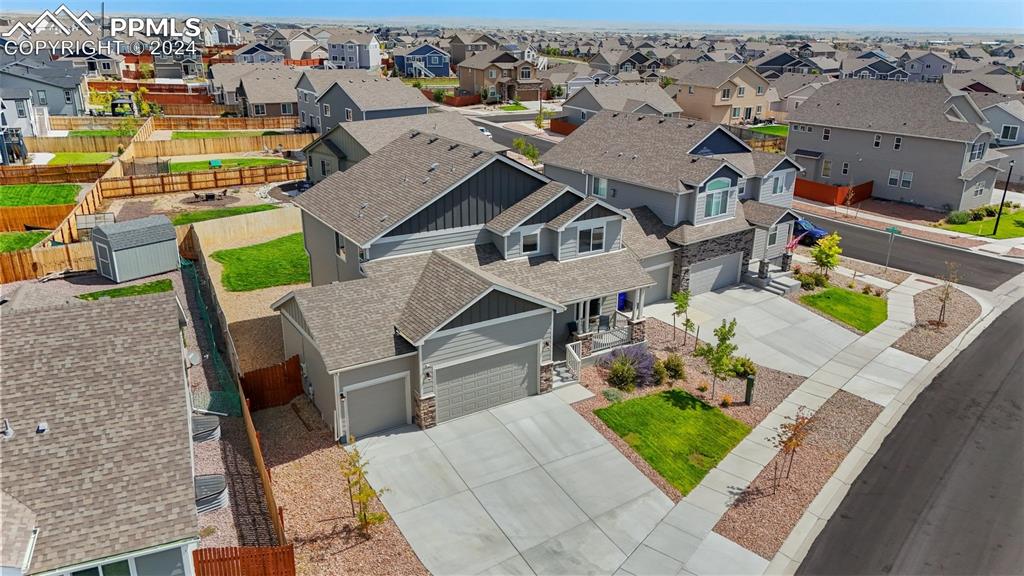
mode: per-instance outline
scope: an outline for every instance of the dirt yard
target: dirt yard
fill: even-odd
[[[172,219],[178,214],[215,208],[236,207],[265,204],[275,200],[261,196],[277,184],[254,185],[239,188],[238,192],[230,192],[227,196],[211,201],[196,201],[193,192],[173,193],[112,199],[106,202],[100,212],[113,212],[117,221],[136,219],[158,214],[166,215]]]

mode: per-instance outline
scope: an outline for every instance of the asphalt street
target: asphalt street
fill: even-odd
[[[1024,271],[1024,265],[960,249],[897,235],[894,240],[889,263],[892,267],[932,277],[940,277],[946,275],[946,261],[955,262],[958,266],[959,283],[984,290],[992,290],[1011,278]],[[806,218],[825,230],[838,232],[842,239],[841,244],[844,256],[885,265],[889,241],[889,233],[848,224],[819,216],[801,213]]]
[[[1020,574],[1024,565],[1024,432],[1021,413],[1024,395],[1024,300],[1005,312],[922,392],[867,466],[808,553],[797,574]]]
[[[494,141],[511,149],[513,146],[513,140],[517,138],[524,138],[526,141],[534,144],[542,154],[552,148],[556,144],[550,141],[532,136],[522,134],[505,128],[479,122],[477,118],[467,117],[470,121],[479,126],[483,126],[491,132]],[[487,121],[494,121],[488,118]]]

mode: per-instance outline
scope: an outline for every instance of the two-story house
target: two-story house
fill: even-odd
[[[627,72],[636,72],[641,75],[647,72],[656,72],[660,69],[661,65],[658,59],[639,50],[601,50],[588,62],[592,67],[614,75]]]
[[[909,82],[940,82],[944,74],[950,74],[953,70],[953,60],[947,55],[932,51],[916,50],[907,50],[898,57],[899,64],[907,73]]]
[[[234,58],[236,63],[243,64],[261,64],[282,63],[286,57],[284,53],[270,46],[263,42],[253,42],[234,51]]]
[[[297,99],[294,87],[301,71],[287,67],[278,69],[258,70],[240,77],[235,92],[236,96],[246,116],[255,117],[269,116],[273,117],[288,116],[297,116]]]
[[[646,303],[669,299],[672,293],[684,290],[697,294],[736,284],[753,261],[771,261],[782,256],[795,216],[790,210],[796,173],[801,168],[787,156],[755,151],[721,125],[685,119],[603,112],[591,119],[542,156],[545,174],[631,214],[633,218],[626,221],[625,245],[636,254],[644,268],[658,283],[647,291]]]
[[[0,84],[6,89],[26,89],[30,91],[33,106],[46,108],[49,115],[78,116],[85,114],[87,101],[87,84],[84,78],[85,70],[74,66],[69,62],[51,61],[42,61],[30,58],[23,58],[12,62],[5,62],[0,69]]]
[[[535,65],[503,51],[488,50],[469,57],[458,64],[459,90],[465,94],[479,94],[488,101],[501,100],[538,100],[542,83],[538,76]]]
[[[452,75],[450,54],[437,47],[427,44],[419,44],[421,45],[396,47],[392,53],[396,69],[400,75],[407,77],[448,77]]]
[[[784,122],[790,113],[798,108],[821,86],[832,81],[832,77],[820,75],[785,73],[774,79],[770,80],[770,84],[768,97],[770,102],[770,116],[778,122]]]
[[[448,51],[451,56],[452,63],[456,64],[460,64],[465,60],[475,54],[482,52],[496,50],[500,50],[500,42],[495,39],[490,35],[470,32],[460,32],[453,35],[449,40]]]
[[[311,126],[321,132],[326,132],[339,123],[422,114],[437,106],[434,102],[427,100],[420,91],[395,78],[382,78],[349,69],[347,76],[331,80],[331,74],[314,73],[306,76],[311,82],[297,83],[298,96],[301,100],[300,121],[305,113],[304,125]]]
[[[643,311],[644,291],[654,283],[621,241],[625,214],[598,198],[586,195],[500,155],[429,133],[409,131],[345,171],[333,174],[294,199],[300,210],[313,287],[289,293],[272,306],[281,313],[285,354],[300,354],[309,383],[307,392],[338,439],[357,438],[410,423],[426,427],[523,397],[546,392],[563,382],[578,378],[581,361],[645,340]]]
[[[686,115],[715,123],[736,124],[764,118],[769,114],[771,101],[768,94],[769,81],[748,65],[723,62],[705,62],[699,63],[687,62],[670,69],[665,75],[676,80],[669,88],[675,99]]]
[[[300,126],[319,130],[322,126],[321,107],[318,100],[325,92],[337,82],[352,79],[373,78],[368,71],[360,70],[313,69],[301,70],[295,85]]]
[[[1024,95],[1010,95],[986,93],[972,93],[970,97],[982,112],[986,120],[985,125],[994,133],[993,146],[1014,146],[1024,144]]]
[[[949,91],[943,84],[853,80],[840,80],[820,87],[803,105],[789,115],[790,128],[786,152],[796,158],[805,169],[801,177],[812,181],[846,186],[872,182],[872,197],[909,203],[943,211],[967,209],[988,203],[997,172],[995,152],[988,149],[995,135],[985,125],[985,117],[966,93]]]
[[[331,66],[343,69],[363,69],[376,70],[380,68],[383,56],[379,39],[373,33],[360,32],[352,30],[338,30],[332,29],[327,40],[328,52]]]
[[[584,86],[573,93],[563,104],[563,110],[566,114],[566,121],[578,126],[597,114],[605,110],[638,114],[648,114],[669,117],[679,116],[683,111],[666,91],[656,84],[630,84],[616,84],[594,85]]]
[[[305,30],[299,28],[289,29],[285,29],[279,28],[266,39],[270,47],[282,53],[286,59],[293,60],[298,60],[303,59],[305,53],[319,45],[317,39]]]

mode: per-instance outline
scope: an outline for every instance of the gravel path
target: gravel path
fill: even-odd
[[[810,504],[849,452],[882,410],[881,406],[844,391],[838,391],[813,417],[810,431],[803,446],[796,452],[788,478],[782,479],[773,491],[776,463],[783,469],[783,454],[779,454],[764,469],[715,526],[714,531],[768,559],[773,557]]]
[[[253,414],[254,422],[261,435],[266,462],[271,471],[277,504],[283,507],[287,537],[294,544],[297,573],[301,575],[374,575],[415,576],[428,574],[394,522],[390,520],[372,529],[368,538],[361,535],[356,529],[341,469],[344,449],[333,440],[316,410],[303,395],[286,405],[259,411]],[[373,507],[377,511],[384,511],[378,500]]]
[[[945,326],[939,326],[937,322],[942,304],[941,299],[943,287],[938,286],[919,293],[914,296],[915,315],[918,323],[894,343],[893,347],[921,358],[930,360],[972,324],[981,315],[981,306],[976,300],[961,290],[952,289],[945,316]]]

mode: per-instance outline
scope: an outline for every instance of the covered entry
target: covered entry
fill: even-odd
[[[742,260],[742,251],[696,263],[690,266],[689,273],[689,291],[694,295],[726,287],[738,283],[740,278],[740,268]]]
[[[450,366],[438,368],[436,391],[436,419],[438,423],[483,410],[537,393],[539,372],[539,344],[531,344],[523,347]]]
[[[377,380],[352,385],[344,388],[344,416],[348,424],[347,434],[357,439],[376,433],[406,425],[411,423],[411,397],[409,387],[409,377],[407,373],[401,375],[385,377]]]

